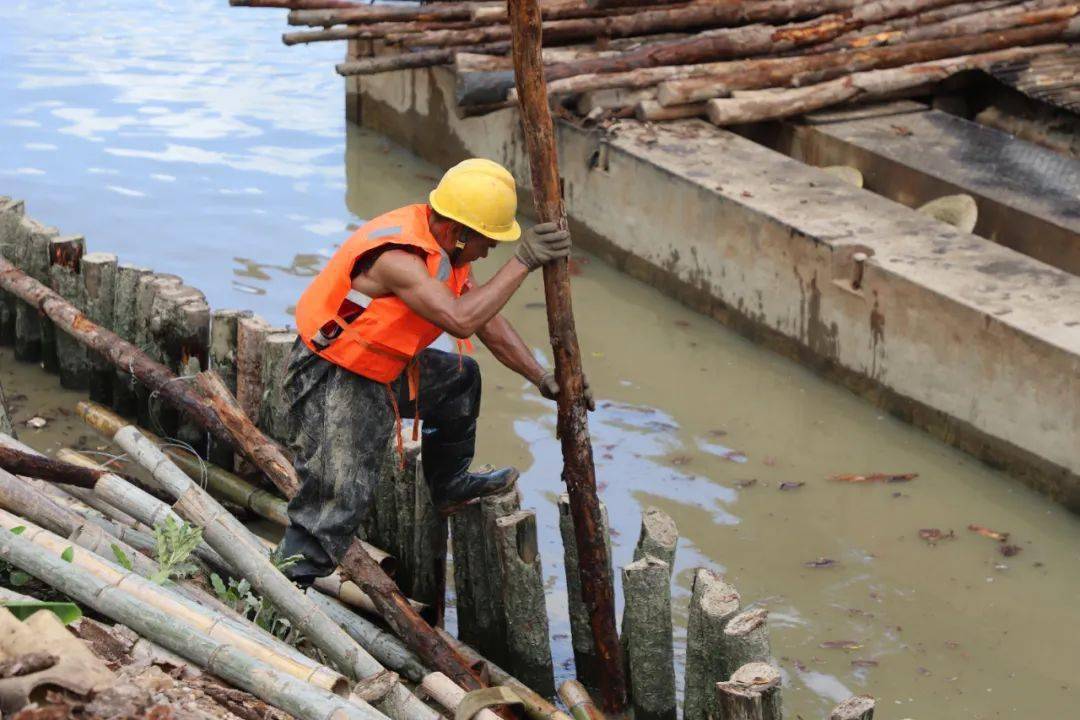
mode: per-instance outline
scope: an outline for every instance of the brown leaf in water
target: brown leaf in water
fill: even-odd
[[[748,488],[756,484],[758,479],[754,478],[749,478],[751,479],[742,480],[734,482],[737,488],[743,489]]]
[[[899,136],[904,137],[910,136],[914,134],[911,129],[903,125],[892,124],[890,126],[893,131]]]
[[[688,465],[691,461],[691,457],[684,455],[676,455],[671,459],[671,463],[676,466]]]
[[[792,490],[800,488],[804,486],[806,482],[800,481],[786,481],[779,484],[779,490],[784,491]]]
[[[826,649],[856,650],[861,648],[862,646],[859,642],[852,640],[831,640],[820,643],[819,647]]]
[[[828,568],[836,565],[838,563],[834,559],[823,557],[821,557],[814,560],[805,562],[803,566],[814,569]]]
[[[969,530],[985,537],[996,540],[1000,542],[1006,542],[1009,536],[1009,532],[998,532],[976,524],[970,524],[968,527]]]
[[[1022,548],[1018,545],[1006,544],[999,545],[999,552],[1006,557],[1012,557],[1021,552]]]
[[[568,261],[567,269],[571,276],[580,276],[583,272],[584,265],[588,264],[587,258],[579,258],[571,257]]]
[[[765,457],[763,460],[763,464],[770,467],[776,466],[777,462],[776,458],[770,457]]]
[[[879,666],[879,661],[869,659],[855,659],[851,661],[852,667],[859,668],[871,668]]]
[[[721,438],[727,436],[728,432],[724,430],[720,429],[713,429],[706,432],[706,435],[712,437],[717,438]]]
[[[925,528],[919,530],[918,534],[921,539],[931,544],[936,544],[938,541],[951,539],[955,539],[955,535],[954,531],[950,530],[946,533],[937,528]]]
[[[544,309],[547,305],[543,302],[528,302],[523,306],[527,309]]]
[[[910,481],[918,477],[918,473],[871,473],[866,475],[858,474],[842,474],[830,476],[829,479],[834,481],[852,483],[875,482],[886,482],[890,483]]]
[[[690,325],[689,321],[679,319],[673,321],[673,324],[679,327],[689,327]]]

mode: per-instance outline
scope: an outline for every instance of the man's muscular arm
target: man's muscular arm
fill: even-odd
[[[416,313],[446,332],[458,338],[466,338],[474,334],[494,318],[530,272],[521,261],[512,258],[486,283],[456,298],[446,284],[430,276],[423,259],[406,251],[392,250],[382,254],[367,273],[354,279],[354,287],[363,292],[370,289],[363,284],[365,280],[376,284],[387,294],[394,294]]]
[[[546,371],[536,360],[526,344],[508,320],[498,314],[477,331],[477,336],[481,341],[501,363],[534,384],[538,384]]]

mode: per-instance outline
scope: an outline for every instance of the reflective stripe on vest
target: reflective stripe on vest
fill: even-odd
[[[394,295],[372,298],[352,289],[352,272],[357,261],[368,252],[384,245],[407,245],[422,250],[429,274],[446,284],[455,295],[460,295],[469,277],[469,266],[453,267],[447,254],[438,244],[429,229],[429,208],[425,205],[412,205],[376,217],[357,230],[335,253],[301,296],[296,309],[296,322],[300,337],[312,351],[348,370],[380,382],[389,382],[397,378],[411,359],[440,335],[442,330],[415,313]],[[347,300],[362,308],[362,312],[349,323],[341,317],[342,303]],[[330,338],[321,329],[330,322],[341,328],[341,332]]]

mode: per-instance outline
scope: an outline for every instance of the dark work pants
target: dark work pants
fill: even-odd
[[[331,573],[341,559],[361,525],[369,519],[374,491],[395,431],[395,414],[386,385],[349,371],[318,356],[297,339],[289,357],[284,389],[289,407],[289,444],[294,453],[294,464],[302,484],[300,492],[288,503],[290,523],[282,542],[282,556],[303,555],[303,559],[289,569],[288,574],[300,582]],[[473,358],[426,348],[416,357],[420,367],[419,416],[423,421],[422,454],[432,438],[465,443],[469,460],[472,456],[475,422],[479,412],[481,389],[479,367]],[[416,404],[408,399],[408,384],[404,373],[389,386],[403,419],[415,417]]]

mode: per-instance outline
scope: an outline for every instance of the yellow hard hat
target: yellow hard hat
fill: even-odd
[[[446,171],[438,185],[429,195],[430,206],[440,215],[463,224],[488,238],[499,241],[514,241],[520,237],[521,229],[515,218],[517,201],[516,186],[513,176],[503,167],[494,161],[478,158],[473,158],[461,162]]]

